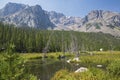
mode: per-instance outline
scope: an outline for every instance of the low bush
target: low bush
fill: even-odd
[[[112,63],[108,65],[107,70],[109,73],[110,74],[114,75],[115,76],[120,76],[120,60],[116,60],[112,62],[110,62]]]

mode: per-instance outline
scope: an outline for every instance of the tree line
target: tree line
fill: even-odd
[[[13,25],[11,25],[0,23],[0,51],[1,51],[8,48],[9,44],[11,43],[15,44],[16,47],[15,48],[16,51],[19,52],[23,53],[24,52],[43,52],[43,50],[47,50],[47,52],[54,52],[69,51],[73,49],[77,44],[77,49],[80,51],[96,51],[100,49],[101,48],[103,48],[103,50],[111,50],[109,49],[116,50],[120,50],[120,39],[118,39],[113,36],[109,34],[104,34],[100,32],[98,33],[89,33],[81,32],[71,31],[67,31],[61,30],[63,31],[43,30],[33,28],[23,27],[16,27]],[[75,46],[73,45],[74,43],[75,45]]]

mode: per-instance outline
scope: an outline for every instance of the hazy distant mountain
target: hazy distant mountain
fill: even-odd
[[[82,19],[78,17],[67,17],[63,14],[54,12],[52,11],[53,12],[48,12],[49,17],[51,21],[52,22],[57,26],[59,26],[55,28],[57,29],[60,30],[58,29],[72,30],[86,32],[98,32],[109,33],[115,36],[120,36],[120,14],[115,12],[108,11],[98,10],[94,10],[87,14],[83,19],[82,17]]]
[[[17,26],[26,26],[38,28],[44,29],[53,28],[54,26],[49,19],[48,15],[46,14],[45,13],[43,9],[42,11],[42,9],[39,5],[31,6],[20,4],[12,3],[8,3],[4,8],[0,10],[0,15],[1,19],[0,20],[6,23],[15,24]]]
[[[7,4],[6,5],[3,9],[0,10],[0,16],[4,16],[2,17],[10,15],[22,10],[27,6],[22,4],[9,3]]]
[[[26,5],[22,4],[12,3],[7,3],[5,7],[0,10],[0,21],[4,22],[5,23],[15,24],[17,26],[26,26],[31,27],[44,29],[48,29],[53,28],[55,30],[70,30],[86,32],[98,32],[109,33],[115,36],[120,36],[120,13],[109,11],[98,10],[94,10],[89,13],[84,18],[76,17],[68,16],[70,17],[63,15],[65,14],[59,13],[58,13],[54,11],[49,12],[42,9],[39,5],[31,6]]]
[[[61,13],[58,13],[54,11],[50,11],[52,12],[47,12],[47,14],[48,14],[51,21],[52,22],[58,27],[55,27],[55,29],[60,30],[62,29],[67,30],[77,30],[81,25],[81,18],[79,17],[74,17],[70,16],[68,17]]]
[[[95,11],[92,11],[86,16],[82,19],[82,25],[79,29],[79,31],[94,32],[98,32],[109,33],[116,36],[120,36],[120,14],[118,13],[113,12],[109,11],[97,10],[93,10]]]

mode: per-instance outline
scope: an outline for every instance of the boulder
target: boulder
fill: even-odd
[[[103,67],[103,65],[97,65],[98,69],[99,68]]]
[[[81,67],[75,71],[75,73],[84,72],[88,71],[88,68],[84,67]]]

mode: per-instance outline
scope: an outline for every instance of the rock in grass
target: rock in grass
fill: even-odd
[[[88,68],[84,67],[81,67],[74,72],[76,73],[88,71]]]
[[[103,65],[97,65],[98,69],[99,68],[103,67]]]
[[[80,61],[78,57],[77,57],[72,60],[74,61]]]
[[[71,59],[67,60],[67,63],[70,63],[71,61]]]

